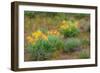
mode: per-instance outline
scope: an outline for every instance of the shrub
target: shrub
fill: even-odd
[[[49,35],[48,38],[48,40],[40,39],[37,40],[34,45],[32,44],[28,46],[30,47],[28,47],[30,54],[31,52],[32,59],[36,61],[41,60],[47,60],[51,58],[53,53],[60,48],[64,47],[62,46],[63,44],[61,40],[57,37],[55,36]]]
[[[81,41],[79,39],[75,38],[70,38],[66,40],[64,44],[64,51],[67,52],[72,52],[76,49],[74,48],[79,48],[81,44]]]
[[[38,39],[40,40],[37,40],[35,45],[30,45],[30,47],[28,48],[31,54],[33,60],[38,60],[36,61],[40,60],[44,60],[49,59],[52,54],[52,53],[54,50],[54,48],[50,45],[48,41],[42,39]]]
[[[63,48],[63,42],[59,37],[51,35],[48,36],[48,41],[52,47],[53,47],[58,50],[59,49]]]
[[[67,29],[65,29],[60,32],[64,34],[64,37],[73,37],[77,35],[78,35],[79,31],[80,30],[74,27],[70,27]]]
[[[88,49],[90,46],[90,40],[86,38],[82,39],[81,40],[81,44],[82,42],[81,48]]]
[[[89,39],[82,39],[82,45],[89,45],[90,43]]]
[[[80,31],[78,27],[78,23],[74,22],[69,22],[71,23],[63,23],[60,27],[60,31],[64,36],[65,37],[73,37],[79,34]]]
[[[80,51],[79,58],[82,59],[86,59],[90,57],[88,53],[86,51],[82,51],[81,53]]]

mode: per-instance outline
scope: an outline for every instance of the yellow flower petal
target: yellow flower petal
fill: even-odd
[[[27,39],[29,43],[33,42],[33,38],[31,36],[27,36],[27,38],[25,39]]]

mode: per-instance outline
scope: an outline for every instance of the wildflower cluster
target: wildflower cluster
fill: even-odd
[[[62,34],[66,37],[71,37],[76,36],[79,32],[79,23],[76,21],[72,21],[68,22],[64,20],[64,21],[61,22],[59,28],[59,29],[61,33]]]
[[[29,44],[30,43],[35,44],[35,43],[38,39],[42,39],[47,40],[48,39],[47,35],[42,32],[43,31],[37,30],[36,32],[32,32],[32,34],[26,37],[26,38]]]

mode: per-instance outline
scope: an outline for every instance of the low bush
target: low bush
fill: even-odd
[[[89,55],[90,54],[85,51],[81,51],[83,52],[80,52],[79,57],[81,59],[86,59],[90,57]]]
[[[51,55],[54,50],[54,48],[50,45],[48,41],[41,39],[40,39],[36,41],[36,44],[32,45],[30,45],[29,49],[28,47],[30,54],[31,52],[32,59],[36,61],[40,60],[44,60],[49,59]]]
[[[81,42],[82,40],[82,45],[89,45],[90,43],[89,39],[82,39]]]
[[[64,44],[63,46],[63,41],[58,37],[57,36],[49,35],[48,37],[48,41],[52,47],[53,47],[57,50],[63,48]]]
[[[70,27],[67,29],[65,29],[60,32],[63,33],[64,37],[73,37],[79,34],[79,29],[78,29],[74,27]]]
[[[70,38],[66,40],[64,44],[64,51],[67,52],[71,52],[75,51],[75,48],[79,48],[81,44],[81,41],[79,39],[75,38]]]
[[[57,50],[63,47],[63,43],[62,42],[58,37],[54,36],[48,36],[48,40],[40,39],[39,39],[34,43],[36,44],[33,44],[29,45],[28,49],[31,54],[33,60],[37,61],[41,60],[39,61],[43,60],[46,60],[51,59],[53,53]]]
[[[71,22],[69,23],[66,22],[64,23],[60,26],[60,31],[64,36],[65,37],[73,37],[78,35],[80,31],[78,27],[78,23],[74,22]]]
[[[81,44],[82,42],[81,48],[86,49],[90,48],[90,40],[85,38],[83,39],[81,39]]]

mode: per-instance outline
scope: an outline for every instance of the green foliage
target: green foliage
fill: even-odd
[[[41,39],[40,39],[35,43],[37,44],[32,45],[28,48],[32,56],[32,59],[35,60],[44,60],[49,59],[52,54],[52,53],[54,50],[54,48],[50,45],[48,41]]]
[[[35,12],[29,11],[25,11],[25,14],[23,15],[30,17],[31,18],[35,17],[34,13],[35,15]]]
[[[81,41],[78,39],[72,38],[70,38],[66,40],[64,44],[64,51],[67,52],[72,52],[76,49],[74,48],[79,48],[81,44]]]
[[[73,37],[78,35],[80,31],[79,30],[79,29],[73,26],[71,27],[70,27],[67,29],[61,30],[61,32],[64,36],[65,37]]]
[[[63,48],[64,44],[63,46],[63,41],[58,37],[57,36],[49,35],[48,38],[49,43],[56,49],[58,50],[59,49]]]
[[[79,57],[81,59],[86,59],[90,57],[89,55],[90,54],[85,51],[81,51],[83,52],[80,52]]]
[[[82,45],[89,45],[90,43],[91,42],[87,39],[82,39],[81,42],[82,40]]]
[[[68,22],[64,24],[63,28],[60,29],[60,31],[64,36],[65,37],[73,37],[78,35],[80,31],[80,29],[79,29],[77,24],[78,24],[76,20],[74,19],[75,20],[66,21]],[[64,27],[65,27],[65,28],[64,29]]]
[[[54,36],[48,36],[48,40],[39,39],[36,43],[37,44],[31,45],[33,44],[29,45],[28,49],[32,56],[32,59],[35,60],[46,60],[50,58],[54,52],[60,48],[64,47],[63,46],[62,47],[63,43],[61,40],[60,41],[58,37]]]

